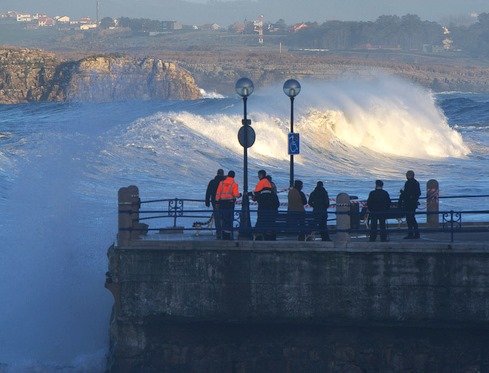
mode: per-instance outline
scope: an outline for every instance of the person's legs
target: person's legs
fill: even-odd
[[[387,240],[387,233],[385,221],[385,217],[381,217],[379,218],[380,234],[380,238],[382,242],[388,241]]]
[[[231,202],[229,201],[221,201],[220,204],[220,213],[222,218],[221,223],[222,221],[222,239],[225,240],[229,240],[231,239],[233,215],[234,212],[232,208],[233,206]]]
[[[330,241],[329,235],[327,227],[327,215],[326,213],[322,213],[319,218],[319,220],[318,224],[321,236],[322,241]]]
[[[376,240],[377,234],[377,224],[378,218],[375,214],[371,213],[370,214],[370,235],[369,240],[370,242],[374,242]]]
[[[221,239],[222,237],[221,227],[222,223],[221,218],[219,214],[219,210],[214,203],[213,208],[213,213],[216,230],[216,237],[217,239]]]
[[[415,225],[417,228],[417,224],[414,216],[414,210],[408,209],[410,210],[406,210],[406,221],[408,229],[408,235],[404,238],[411,239],[409,238],[414,238],[415,232],[414,234],[415,227],[414,229]]]

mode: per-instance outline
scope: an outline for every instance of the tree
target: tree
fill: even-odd
[[[115,22],[112,18],[108,17],[104,17],[100,22],[100,23],[99,27],[102,29],[108,29],[112,27],[115,27]]]

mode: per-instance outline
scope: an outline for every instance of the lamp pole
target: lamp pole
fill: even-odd
[[[254,87],[253,82],[247,78],[241,78],[236,83],[235,88],[237,93],[242,97],[244,110],[243,115],[242,126],[238,133],[238,140],[244,149],[243,162],[243,187],[242,208],[240,220],[239,235],[240,238],[249,237],[249,230],[251,226],[249,202],[248,189],[248,156],[247,149],[253,145],[255,140],[255,133],[251,126],[251,121],[247,117],[247,98],[253,93]]]
[[[290,122],[289,145],[288,143],[290,158],[290,186],[292,187],[294,183],[294,154],[296,154],[295,147],[292,149],[291,143],[294,138],[294,101],[295,97],[300,93],[301,87],[300,83],[294,79],[289,79],[284,83],[283,88],[284,93],[290,98]],[[297,143],[297,151],[299,150]]]

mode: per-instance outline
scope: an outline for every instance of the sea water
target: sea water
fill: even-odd
[[[106,251],[117,233],[117,192],[120,187],[138,185],[142,199],[181,198],[203,199],[207,184],[219,168],[236,171],[236,181],[243,186],[243,149],[236,138],[243,115],[243,104],[240,97],[214,94],[200,100],[177,102],[67,103],[38,103],[0,106],[0,300],[0,372],[103,372],[108,345],[109,320],[113,298],[104,286],[107,263]],[[375,179],[384,179],[384,187],[395,199],[404,183],[406,170],[413,169],[424,190],[427,179],[437,179],[440,183],[440,196],[486,195],[489,178],[489,95],[455,92],[435,94],[405,81],[385,76],[372,79],[330,83],[302,81],[302,90],[295,100],[294,130],[300,134],[300,154],[295,157],[295,177],[304,181],[304,191],[309,193],[321,179],[331,196],[346,192],[364,199],[373,188]],[[257,87],[248,100],[248,116],[256,133],[256,142],[248,151],[250,189],[254,187],[256,171],[264,168],[273,176],[279,190],[287,189],[289,179],[288,133],[290,129],[290,102],[279,85],[265,88]],[[441,199],[441,209],[487,209],[487,199]]]

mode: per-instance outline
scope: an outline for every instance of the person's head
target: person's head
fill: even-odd
[[[218,169],[217,172],[217,176],[224,176],[224,170],[222,169]]]
[[[413,179],[415,175],[415,174],[412,170],[408,170],[406,173],[406,178],[409,179]]]
[[[294,183],[294,188],[298,190],[301,190],[303,186],[303,182],[300,180],[295,180]]]
[[[230,177],[234,178],[235,176],[235,172],[231,170],[229,171],[227,176]]]
[[[376,179],[375,184],[376,189],[382,189],[382,188],[384,184],[382,180],[377,180]]]
[[[258,173],[258,177],[260,180],[265,177],[266,177],[266,171],[264,170],[259,170]]]
[[[320,187],[319,188],[324,186],[323,182],[322,181],[318,181],[316,187]]]

